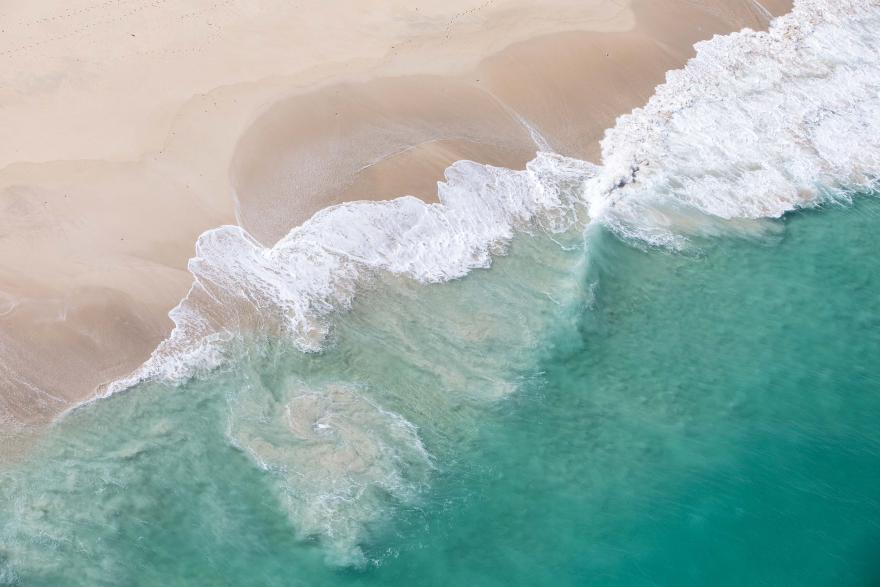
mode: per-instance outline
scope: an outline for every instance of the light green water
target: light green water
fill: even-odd
[[[335,325],[332,343],[322,354],[304,355],[271,341],[248,342],[234,367],[177,388],[148,384],[76,411],[55,427],[26,461],[0,471],[0,582],[25,585],[725,585],[874,585],[880,580],[880,259],[876,253],[880,202],[868,196],[851,207],[799,213],[768,225],[760,239],[722,237],[682,254],[636,248],[593,226],[584,242],[578,228],[559,243],[542,236],[520,237],[494,267],[450,284],[428,286],[382,276]]]

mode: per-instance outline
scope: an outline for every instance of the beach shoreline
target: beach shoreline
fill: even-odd
[[[744,27],[767,27],[765,9],[777,16],[790,8],[789,2],[632,2],[554,2],[554,10],[511,0],[499,3],[426,3],[422,15],[395,4],[376,16],[353,8],[330,29],[347,40],[339,49],[316,32],[295,41],[276,12],[248,13],[242,3],[228,2],[218,14],[205,7],[178,29],[162,30],[163,12],[121,15],[106,26],[86,1],[78,12],[58,4],[51,14],[29,14],[27,5],[12,5],[8,21],[20,24],[0,52],[13,65],[3,120],[15,137],[0,154],[0,337],[0,426],[13,434],[45,423],[94,394],[96,389],[135,370],[172,329],[168,313],[186,293],[193,279],[186,267],[198,235],[219,225],[240,224],[267,246],[322,208],[351,200],[384,200],[408,193],[430,200],[446,166],[460,158],[520,169],[545,142],[561,154],[597,161],[599,139],[615,118],[644,103],[668,70],[682,66],[691,55],[694,42]],[[59,67],[59,54],[67,49],[64,32],[131,41],[128,67],[90,45]],[[199,66],[225,59],[233,50],[264,59],[258,68],[246,58],[197,71]],[[317,21],[333,21],[333,10],[313,7]],[[285,61],[305,46],[314,54]],[[186,54],[181,38],[200,48]]]

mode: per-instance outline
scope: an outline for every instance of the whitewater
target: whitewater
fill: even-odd
[[[106,396],[143,380],[181,381],[223,362],[223,344],[242,331],[263,331],[290,338],[304,352],[320,351],[334,313],[349,308],[360,282],[379,269],[430,284],[460,278],[475,268],[486,268],[517,232],[564,232],[584,218],[611,228],[616,234],[652,245],[681,248],[690,236],[744,225],[729,222],[777,218],[795,209],[848,200],[848,190],[874,187],[880,165],[880,40],[877,35],[878,3],[865,0],[830,2],[805,0],[797,2],[792,12],[773,21],[767,32],[745,30],[696,44],[697,54],[684,69],[670,72],[646,106],[620,118],[602,141],[602,166],[541,151],[523,172],[462,161],[450,166],[438,188],[439,204],[427,204],[411,196],[383,202],[353,202],[325,209],[270,247],[263,246],[239,226],[223,226],[201,235],[189,267],[195,282],[186,299],[170,313],[176,328],[138,372],[107,387]]]
[[[671,71],[646,106],[620,118],[602,141],[602,166],[542,151],[522,172],[462,161],[450,166],[438,188],[439,204],[427,204],[411,196],[385,202],[352,202],[323,210],[271,247],[262,246],[240,226],[223,226],[201,235],[189,267],[195,282],[186,299],[171,312],[175,331],[132,377],[110,384],[103,397],[147,379],[178,383],[218,367],[236,356],[234,343],[244,336],[271,336],[288,340],[305,353],[324,349],[335,315],[350,308],[359,289],[379,270],[429,284],[458,279],[478,268],[488,268],[518,232],[561,234],[578,224],[600,223],[622,237],[650,245],[681,249],[695,235],[762,232],[761,219],[776,218],[795,209],[848,200],[851,190],[874,188],[880,163],[880,6],[870,1],[799,1],[791,13],[775,20],[766,33],[746,30],[697,44],[697,55],[683,70]],[[408,442],[422,468],[428,461],[413,429]],[[411,425],[388,416],[401,433]],[[251,451],[263,468],[268,466],[258,451]]]
[[[455,483],[448,470],[473,447],[492,446],[491,434],[506,435],[487,415],[514,401],[518,391],[554,385],[534,383],[571,349],[562,334],[588,330],[584,316],[602,307],[615,282],[609,259],[624,259],[652,284],[650,268],[629,255],[651,255],[657,267],[683,262],[721,243],[779,242],[792,212],[852,202],[877,190],[880,157],[880,3],[866,0],[797,0],[792,12],[773,21],[766,33],[747,30],[698,43],[696,56],[681,70],[671,72],[646,105],[619,119],[603,140],[600,166],[543,150],[521,171],[459,161],[447,170],[434,205],[410,196],[384,202],[351,202],[323,210],[271,246],[263,245],[238,226],[222,226],[201,235],[189,267],[195,282],[185,299],[170,313],[175,329],[137,372],[102,389],[98,399],[66,415],[55,427],[76,429],[73,447],[52,449],[73,463],[57,474],[59,487],[93,475],[115,487],[151,486],[147,474],[89,465],[88,457],[107,440],[85,429],[117,418],[139,428],[140,440],[113,438],[120,446],[99,462],[164,462],[151,441],[170,449],[219,426],[223,442],[249,461],[251,471],[215,465],[253,492],[241,500],[267,501],[250,476],[271,478],[271,500],[281,503],[297,543],[317,542],[321,554],[303,554],[302,568],[360,569],[390,564],[399,554],[393,536],[409,536],[412,529],[381,530],[389,518],[422,520],[413,512],[430,509],[425,496]],[[89,501],[89,490],[75,499],[57,489],[33,492],[42,480],[24,476],[5,479],[4,491],[18,495],[0,539],[0,582],[17,582],[24,569],[41,567],[63,574],[65,545],[73,544],[95,557],[102,541],[62,532],[47,522],[45,512],[63,508],[66,499]],[[156,464],[156,476],[210,477],[220,449],[181,448],[187,472]],[[216,509],[189,527],[207,524],[213,537],[240,526],[218,502],[199,502],[198,507]],[[109,518],[127,515],[133,505],[116,495]],[[137,508],[153,509],[163,499],[145,494],[135,500]],[[122,559],[107,562],[106,573],[127,577]],[[48,564],[39,549],[47,544],[62,556]],[[81,523],[96,513],[94,504],[71,516]],[[639,451],[632,462],[642,462],[651,442],[638,439]],[[458,496],[451,490],[443,509],[455,510]],[[598,450],[595,466],[616,460]],[[134,423],[139,409],[151,414],[146,423]],[[602,328],[611,349],[617,333]],[[248,509],[254,527],[266,523]],[[667,408],[688,412],[675,401]],[[631,304],[652,305],[647,297]]]

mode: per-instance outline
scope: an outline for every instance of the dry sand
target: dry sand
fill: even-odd
[[[537,146],[522,121],[528,121],[560,153],[597,160],[597,141],[618,116],[645,102],[668,69],[680,67],[692,54],[693,42],[744,27],[766,27],[768,14],[789,11],[790,0],[478,0],[349,0],[289,2],[280,0],[44,0],[8,0],[0,6],[0,320],[0,431],[8,433],[42,423],[138,366],[173,326],[166,314],[185,294],[192,280],[185,267],[199,233],[212,227],[239,222],[268,245],[323,206],[355,199],[385,199],[407,193],[431,199],[445,166],[462,158],[519,168],[533,156]]]

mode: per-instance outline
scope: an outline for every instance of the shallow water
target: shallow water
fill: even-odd
[[[235,366],[176,388],[150,384],[85,407],[62,420],[27,463],[1,473],[0,541],[3,580],[24,585],[175,584],[733,584],[870,585],[880,579],[876,556],[880,543],[880,262],[875,253],[880,201],[869,195],[853,205],[795,214],[766,224],[758,237],[697,242],[684,254],[633,246],[595,226],[552,240],[544,236],[521,236],[493,268],[447,284],[426,286],[391,276],[377,276],[370,291],[335,324],[330,347],[321,354],[305,354],[270,341],[252,341]]]
[[[635,250],[603,234],[593,249],[597,299],[577,328],[562,329],[553,341],[554,351],[542,363],[543,379],[505,403],[481,436],[480,452],[445,489],[443,513],[426,515],[430,538],[419,527],[403,542],[421,544],[395,562],[401,579],[428,571],[434,582],[454,584],[873,585],[880,580],[877,552],[880,547],[880,313],[880,265],[874,252],[880,208],[877,201],[862,201],[855,208],[798,214],[788,218],[781,242],[726,241],[706,247],[702,255],[687,257]]]
[[[542,152],[523,172],[460,161],[449,169],[436,206],[409,199],[344,205],[323,211],[268,249],[237,227],[220,227],[201,235],[190,267],[197,283],[172,314],[177,328],[138,372],[108,388],[113,394],[67,414],[23,461],[0,471],[0,584],[45,585],[674,584],[874,585],[880,582],[880,269],[876,250],[880,121],[877,6],[868,0],[798,0],[791,15],[778,19],[766,34],[747,31],[705,42],[685,69],[671,74],[645,107],[619,119],[603,143],[602,167]]]

